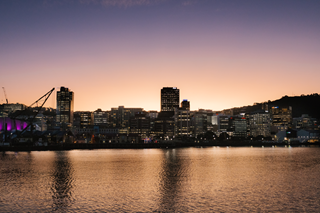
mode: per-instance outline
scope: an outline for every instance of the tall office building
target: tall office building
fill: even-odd
[[[275,106],[271,108],[270,112],[272,121],[272,125],[276,127],[279,131],[281,131],[285,130],[292,125],[292,108],[291,106],[287,107],[283,107],[281,108],[277,106]]]
[[[175,108],[179,108],[179,89],[178,89],[175,87],[165,87],[161,89],[161,111],[169,111],[174,112]]]
[[[188,99],[183,99],[183,101],[181,103],[181,108],[187,110],[191,111],[190,110],[190,101],[186,100]]]
[[[235,117],[231,117],[230,119],[232,127],[233,133],[232,137],[241,138],[246,138],[247,136],[247,121],[245,117],[239,116],[233,116]]]
[[[254,137],[261,136],[267,137],[271,135],[271,129],[270,114],[267,112],[263,110],[258,110],[247,115],[247,121],[248,127],[247,125],[249,135]]]
[[[71,92],[68,88],[62,87],[61,86],[60,91],[57,91],[57,100],[56,119],[57,123],[65,123],[71,126],[73,122],[73,118],[74,102],[74,95],[72,91]]]
[[[207,113],[204,111],[198,110],[200,111],[194,112],[193,117],[193,134],[196,136],[201,134],[205,134],[207,131]]]
[[[175,108],[175,117],[174,115],[175,123],[175,134],[176,136],[181,135],[191,135],[192,133],[191,128],[191,120],[190,103],[188,100],[184,99],[182,103],[181,101],[181,107],[179,108]]]
[[[231,126],[230,123],[230,116],[226,115],[219,115],[218,118],[218,128],[219,132],[227,132],[228,130],[228,128],[229,130]]]

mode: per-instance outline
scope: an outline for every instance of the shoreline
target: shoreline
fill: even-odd
[[[261,147],[284,147],[288,146],[293,147],[300,147],[319,146],[319,143],[305,143],[293,144],[269,142],[265,142],[257,141],[259,142],[235,141],[226,141],[220,142],[215,141],[211,142],[201,142],[197,143],[183,142],[173,142],[151,143],[111,143],[89,144],[82,143],[74,144],[62,144],[43,146],[0,146],[0,151],[4,152],[7,151],[48,151],[81,150],[85,149],[89,150],[96,149],[172,149],[177,148],[200,147]]]

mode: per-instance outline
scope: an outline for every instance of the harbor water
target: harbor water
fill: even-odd
[[[156,149],[117,149],[27,152],[4,152],[0,154],[0,212],[240,212],[317,212],[320,208],[320,147],[214,147],[200,148]]]

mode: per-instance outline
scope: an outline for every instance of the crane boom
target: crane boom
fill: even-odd
[[[54,88],[52,89],[36,101],[27,108],[29,108],[33,106],[34,104],[38,103],[41,99],[45,99],[41,105],[37,112],[32,118],[30,122],[20,133],[21,134],[23,133],[32,125],[33,121],[38,113],[40,112],[43,106],[46,102],[47,100],[50,96],[54,90],[56,88]]]
[[[8,103],[8,101],[5,89],[6,88],[2,87],[3,89],[6,100],[7,105]]]

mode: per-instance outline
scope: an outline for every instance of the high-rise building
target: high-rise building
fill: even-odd
[[[191,120],[190,103],[188,100],[184,99],[181,103],[181,107],[179,108],[175,108],[175,117],[174,115],[175,123],[175,134],[176,136],[181,135],[185,135],[187,136],[192,134],[191,125]]]
[[[57,100],[56,119],[57,123],[65,123],[71,126],[73,122],[73,118],[74,102],[74,96],[73,92],[68,89],[69,88],[61,87],[59,92],[58,90],[57,93]]]
[[[267,137],[271,135],[271,131],[270,126],[271,128],[271,123],[270,114],[267,112],[263,110],[258,110],[247,115],[247,119],[248,129],[249,136],[257,137],[258,136],[262,136]]]
[[[230,116],[226,115],[221,115],[219,116],[218,117],[218,128],[219,132],[226,132],[231,128],[230,121]]]
[[[234,117],[230,117],[230,120],[232,125],[233,135],[232,137],[241,138],[246,138],[247,136],[247,121],[245,117],[239,116],[232,116]]]
[[[292,108],[291,106],[287,107],[283,107],[281,108],[277,106],[275,106],[271,108],[270,112],[272,121],[272,125],[276,127],[279,131],[283,131],[285,130],[292,125]]]
[[[196,137],[197,137],[197,135],[205,134],[207,131],[207,113],[204,111],[199,111],[201,110],[194,112],[193,119],[193,132]]]
[[[175,108],[179,108],[179,89],[178,89],[175,87],[165,87],[161,89],[161,111],[169,111],[174,112]]]
[[[187,110],[191,111],[190,110],[190,101],[186,100],[188,99],[183,99],[183,101],[181,103],[181,108]]]

